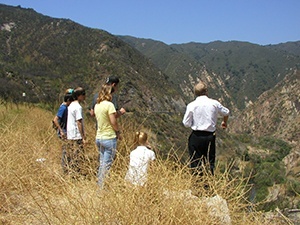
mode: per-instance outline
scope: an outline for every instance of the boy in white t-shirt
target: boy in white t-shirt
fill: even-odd
[[[148,137],[146,133],[142,132],[136,132],[135,137],[135,142],[137,146],[130,154],[130,161],[129,168],[125,177],[125,181],[126,180],[135,185],[143,186],[145,183],[147,179],[147,173],[149,165],[151,161],[155,160],[155,154],[154,152],[149,145],[148,141]]]
[[[83,157],[84,151],[83,147],[86,143],[86,137],[84,129],[83,114],[81,103],[85,100],[86,94],[85,96],[85,91],[82,87],[78,87],[74,90],[73,95],[74,101],[70,104],[68,108],[67,127],[67,132],[68,148],[65,157],[64,161],[66,162],[65,169],[65,173],[70,174],[76,176],[81,173],[80,169],[84,156]]]

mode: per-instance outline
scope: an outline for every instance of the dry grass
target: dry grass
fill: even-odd
[[[121,121],[124,133],[124,140],[119,143],[118,154],[111,171],[105,190],[99,191],[95,176],[98,155],[94,145],[94,121],[86,121],[86,126],[90,141],[86,149],[86,170],[87,175],[76,180],[63,176],[60,163],[61,151],[61,143],[57,138],[51,126],[52,113],[33,107],[24,106],[5,108],[0,106],[0,208],[0,224],[139,224],[223,224],[218,217],[209,214],[209,209],[205,203],[208,198],[216,195],[220,196],[227,201],[232,224],[245,224],[252,225],[271,224],[288,224],[292,224],[283,216],[268,218],[260,212],[255,212],[255,207],[245,200],[248,190],[246,179],[239,179],[230,177],[229,172],[230,168],[224,173],[217,172],[215,177],[204,176],[203,180],[196,183],[190,174],[188,168],[177,161],[172,153],[168,159],[163,160],[158,157],[149,175],[147,186],[140,188],[130,186],[124,180],[129,160],[129,153],[132,148],[132,136],[134,131],[143,129],[150,133],[152,144],[156,145],[155,136],[150,130],[135,124],[124,117]],[[42,158],[47,159],[43,162],[35,161]],[[204,188],[205,183],[209,188]]]

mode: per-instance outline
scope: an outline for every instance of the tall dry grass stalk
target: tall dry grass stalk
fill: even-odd
[[[211,197],[218,195],[227,201],[232,224],[244,224],[253,225],[270,224],[270,219],[255,211],[255,207],[248,202],[246,197],[248,191],[247,180],[230,177],[230,165],[225,173],[220,173],[218,169],[214,178],[206,174],[201,181],[196,182],[186,165],[182,165],[170,152],[168,159],[160,159],[155,136],[151,130],[133,122],[125,116],[120,122],[123,127],[123,141],[119,142],[118,153],[111,170],[104,190],[99,190],[95,177],[98,155],[94,142],[94,120],[86,120],[86,128],[89,135],[89,143],[85,149],[86,159],[85,163],[86,175],[75,179],[70,178],[63,175],[60,163],[61,153],[61,144],[51,126],[52,113],[33,107],[20,106],[7,109],[0,106],[1,123],[0,130],[0,224],[140,224],[223,224],[218,217],[212,216],[205,202]],[[156,152],[157,158],[150,171],[147,184],[143,187],[134,187],[125,182],[124,178],[129,162],[129,154],[133,147],[133,135],[136,130],[142,130],[150,133],[150,140]],[[272,217],[272,224],[288,224],[285,219]]]

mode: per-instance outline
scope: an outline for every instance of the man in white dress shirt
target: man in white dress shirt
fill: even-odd
[[[227,122],[230,112],[228,108],[224,107],[221,103],[214,99],[208,98],[207,93],[207,86],[204,82],[200,81],[194,88],[196,99],[188,104],[186,110],[185,114],[182,121],[185,127],[189,127],[193,130],[188,140],[188,147],[190,158],[190,166],[196,174],[202,175],[202,162],[205,163],[208,161],[211,173],[214,174],[214,170],[216,147],[216,142],[215,144],[216,137],[215,133],[218,116],[219,115],[223,116],[223,120],[221,126],[224,130],[227,126]]]

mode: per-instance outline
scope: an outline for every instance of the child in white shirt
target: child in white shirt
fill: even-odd
[[[147,179],[147,173],[149,165],[151,161],[155,160],[155,154],[154,152],[149,145],[148,140],[148,136],[146,133],[142,132],[136,132],[135,137],[135,142],[137,146],[130,154],[130,161],[129,168],[125,177],[125,179],[135,185],[143,186],[145,183]]]

